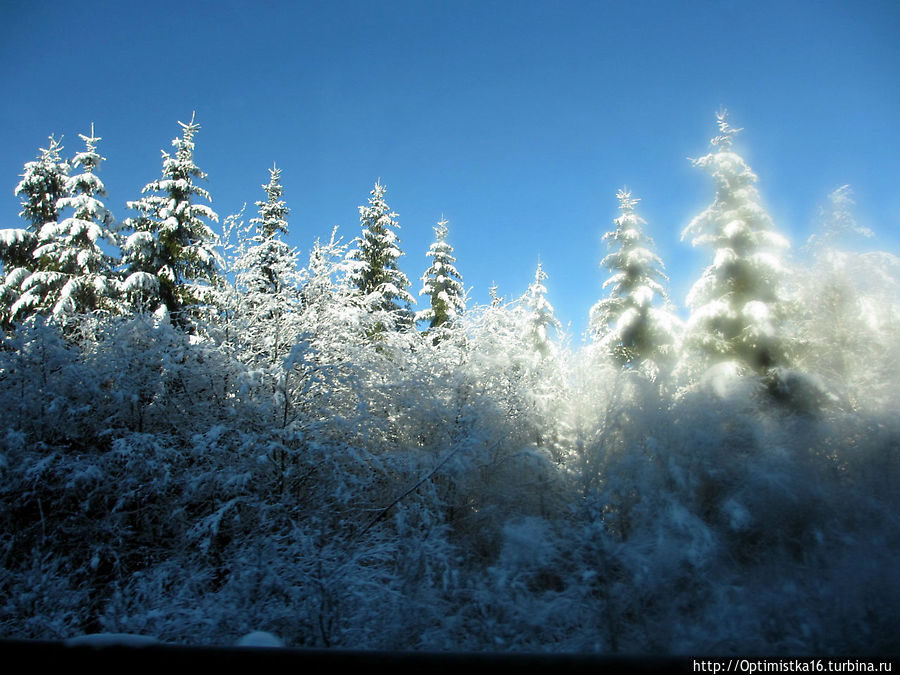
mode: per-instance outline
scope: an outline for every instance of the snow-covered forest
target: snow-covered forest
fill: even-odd
[[[524,296],[477,305],[466,296],[465,261],[454,258],[451,221],[436,222],[430,251],[404,252],[387,186],[378,183],[361,199],[359,231],[309,243],[304,258],[287,244],[292,203],[282,191],[281,169],[260,167],[261,189],[246,212],[218,217],[193,156],[200,126],[184,122],[159,172],[126,206],[130,216],[116,222],[105,205],[101,129],[91,129],[71,156],[53,136],[24,167],[16,189],[23,221],[0,232],[0,637],[55,639],[99,632],[142,634],[172,643],[229,645],[251,631],[270,631],[289,646],[420,650],[633,653],[874,654],[900,651],[900,489],[900,259],[871,250],[871,232],[855,219],[850,187],[824,197],[818,232],[808,242],[788,242],[765,209],[755,173],[732,145],[735,130],[721,113],[707,154],[692,161],[715,184],[715,200],[687,225],[681,239],[709,257],[681,310],[668,295],[666,271],[641,218],[640,195],[618,191],[619,216],[607,224],[604,295],[590,308],[590,341],[573,347],[546,297],[552,281],[539,264]]]

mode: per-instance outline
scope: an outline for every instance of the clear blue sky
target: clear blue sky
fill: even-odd
[[[900,194],[900,1],[841,1],[530,1],[132,2],[0,0],[0,186],[0,227],[21,227],[13,190],[23,167],[52,134],[63,135],[67,157],[83,147],[78,137],[96,123],[110,208],[119,220],[131,215],[124,205],[161,172],[160,155],[195,110],[199,124],[196,155],[220,217],[260,199],[273,161],[281,167],[286,200],[292,209],[290,242],[306,254],[316,237],[326,238],[334,224],[348,241],[358,234],[358,210],[378,177],[387,187],[387,202],[400,215],[403,267],[418,292],[435,221],[446,215],[460,270],[475,302],[485,302],[493,279],[507,299],[524,293],[540,256],[548,275],[549,298],[577,342],[608,273],[597,267],[605,251],[600,238],[616,215],[616,190],[630,187],[672,279],[670,293],[678,306],[710,256],[679,241],[682,227],[713,198],[713,183],[687,160],[706,153],[716,110],[725,105],[742,132],[737,146],[760,177],[760,191],[777,224],[797,252],[810,233],[816,210],[831,190],[848,182],[854,188],[859,219],[879,236],[872,246],[898,253]]]

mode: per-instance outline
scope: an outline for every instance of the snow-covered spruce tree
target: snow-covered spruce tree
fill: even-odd
[[[34,263],[32,255],[36,244],[36,236],[28,230],[19,228],[12,228],[0,230],[0,286],[0,329],[12,329],[17,314],[21,315],[25,314],[24,309],[19,301],[21,294],[21,284],[32,272],[31,268]]]
[[[165,309],[179,324],[186,325],[186,319],[181,316],[181,310],[201,300],[202,284],[213,282],[218,275],[214,243],[216,236],[204,219],[217,222],[219,217],[208,205],[192,203],[196,197],[212,201],[208,192],[193,182],[207,177],[194,163],[194,135],[200,128],[192,116],[190,124],[179,122],[184,135],[171,141],[176,150],[174,157],[163,150],[162,177],[146,185],[141,192],[148,196],[127,203],[128,208],[139,211],[140,215],[125,221],[125,226],[134,230],[123,245],[123,260],[126,276],[123,289],[134,307],[140,311]]]
[[[652,241],[644,234],[642,226],[647,223],[634,210],[639,199],[632,197],[629,191],[619,190],[618,195],[620,214],[614,221],[616,229],[605,234],[604,238],[612,250],[600,263],[614,274],[604,283],[603,288],[612,287],[608,296],[595,304],[590,313],[590,330],[593,339],[603,353],[609,354],[622,366],[646,369],[649,374],[654,374],[671,360],[674,354],[678,320],[666,307],[660,308],[654,306],[654,301],[660,297],[666,304],[668,300],[663,284],[668,280],[661,259],[652,251]]]
[[[762,205],[756,186],[757,178],[742,157],[733,150],[733,137],[740,129],[731,128],[724,112],[717,114],[720,134],[712,139],[713,152],[693,161],[694,165],[711,173],[718,187],[714,202],[690,222],[683,232],[682,239],[690,238],[694,246],[709,246],[715,251],[714,260],[691,289],[687,301],[691,311],[686,333],[686,346],[699,352],[705,364],[728,362],[761,375],[787,363],[786,349],[778,333],[783,316],[782,268],[778,253],[789,246],[787,240],[775,232],[771,218]]]
[[[66,182],[67,196],[57,199],[58,210],[72,209],[74,213],[62,221],[50,221],[44,224],[38,236],[39,244],[34,253],[39,262],[39,268],[23,281],[20,303],[50,313],[57,320],[64,321],[71,315],[99,310],[111,311],[116,308],[117,283],[113,269],[115,262],[110,253],[117,243],[113,215],[96,196],[105,196],[105,187],[96,172],[104,158],[97,152],[96,145],[100,138],[95,136],[92,124],[90,136],[80,135],[86,146],[84,151],[76,154],[71,163],[72,168],[83,167],[82,173],[69,177]]]
[[[534,279],[522,299],[522,303],[526,311],[528,336],[531,346],[540,357],[546,357],[552,351],[552,343],[548,333],[549,329],[561,330],[561,324],[555,316],[553,307],[546,299],[547,290],[544,282],[548,277],[539,261],[537,266]]]
[[[270,182],[263,186],[268,200],[254,202],[259,210],[259,216],[250,220],[250,224],[256,226],[256,233],[252,240],[253,244],[242,258],[242,262],[240,280],[247,291],[253,293],[261,293],[275,296],[287,294],[293,300],[297,300],[297,286],[299,282],[297,271],[297,253],[281,239],[289,233],[287,217],[291,211],[282,199],[283,190],[280,180],[281,169],[274,167],[269,170]]]
[[[408,290],[410,283],[405,274],[398,268],[397,261],[403,254],[399,247],[399,239],[394,230],[399,228],[397,214],[391,211],[384,199],[386,188],[377,181],[368,199],[369,205],[359,207],[362,234],[352,242],[355,248],[348,253],[348,261],[350,265],[348,282],[360,291],[373,311],[381,310],[391,314],[395,326],[409,326],[413,322],[409,305],[415,304],[415,300]]]
[[[287,220],[290,210],[282,199],[283,193],[283,188],[280,181],[281,170],[273,163],[273,168],[269,169],[270,179],[268,184],[262,186],[267,196],[267,200],[254,202],[259,210],[259,217],[251,219],[250,223],[258,227],[258,236],[264,238],[272,238],[280,234],[286,236],[288,232],[288,224]]]
[[[0,322],[8,327],[13,320],[29,315],[31,310],[27,302],[21,302],[21,285],[32,272],[41,269],[41,261],[35,258],[35,249],[40,245],[39,236],[44,224],[58,221],[59,212],[58,201],[66,195],[66,182],[70,168],[67,162],[61,159],[60,153],[63,148],[51,134],[48,148],[40,148],[38,158],[25,164],[22,179],[15,188],[15,195],[21,197],[22,210],[19,215],[29,223],[25,229],[8,229],[0,231],[0,259],[3,265],[3,277],[0,289]]]
[[[456,320],[465,310],[465,300],[462,279],[454,264],[456,260],[453,254],[453,248],[446,240],[448,232],[447,220],[442,218],[434,228],[435,241],[425,255],[432,258],[432,263],[422,278],[423,286],[418,294],[430,297],[430,307],[416,313],[416,321],[429,321],[429,328],[435,328]]]
[[[284,320],[292,312],[298,311],[300,276],[297,269],[297,254],[280,238],[288,233],[288,223],[286,219],[290,210],[281,198],[283,191],[280,181],[281,170],[275,167],[269,170],[270,182],[262,186],[267,196],[266,201],[256,201],[260,216],[250,219],[250,224],[256,227],[256,232],[235,262],[236,279],[239,290],[243,291],[245,308],[250,314],[248,327],[264,344],[269,359],[275,361],[284,356],[287,345]]]
[[[240,277],[241,282],[248,292],[278,294],[294,284],[294,279],[287,279],[296,269],[295,256],[280,237],[288,235],[288,226],[287,217],[290,211],[282,199],[283,190],[280,180],[281,169],[274,167],[269,170],[270,182],[262,186],[266,193],[267,200],[254,202],[259,210],[259,216],[250,220],[250,224],[256,226],[256,233],[252,239],[253,244],[242,257],[243,265],[240,269],[244,270]]]
[[[40,155],[37,160],[26,163],[21,180],[15,190],[15,194],[22,197],[22,210],[19,215],[28,221],[30,228],[36,235],[45,223],[57,220],[59,212],[58,200],[67,194],[66,182],[70,168],[69,164],[61,158],[60,153],[63,148],[51,134],[49,148],[40,148]]]

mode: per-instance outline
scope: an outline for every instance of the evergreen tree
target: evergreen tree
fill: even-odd
[[[163,150],[162,177],[146,185],[141,192],[148,195],[127,204],[128,208],[139,211],[141,215],[126,220],[125,225],[134,230],[123,245],[123,259],[127,276],[124,287],[134,305],[139,309],[164,309],[179,320],[180,310],[201,300],[199,284],[213,282],[218,277],[216,255],[213,245],[216,236],[204,220],[218,222],[218,215],[207,205],[192,203],[195,198],[212,201],[208,192],[193,182],[207,177],[194,163],[194,135],[200,128],[192,116],[190,124],[179,122],[184,135],[171,141],[176,150],[174,157]]]
[[[9,229],[0,231],[0,257],[2,261],[4,274],[0,288],[0,322],[8,327],[14,319],[25,317],[31,310],[31,303],[36,299],[33,295],[23,300],[22,285],[31,274],[41,268],[41,262],[35,256],[35,251],[42,243],[39,237],[44,224],[58,221],[59,211],[58,201],[66,195],[66,182],[70,168],[67,162],[61,159],[60,153],[63,148],[51,134],[48,148],[40,148],[38,159],[25,164],[22,179],[13,192],[22,199],[20,216],[27,221],[27,229]]]
[[[17,304],[21,296],[21,285],[32,272],[33,260],[33,254],[37,239],[33,233],[25,229],[18,228],[0,229],[0,262],[2,266],[0,273],[0,328],[7,329],[12,328],[14,321],[13,307],[17,308],[15,313],[23,313],[23,308],[21,304]]]
[[[732,361],[762,374],[786,361],[785,351],[777,333],[783,310],[780,288],[782,269],[777,253],[788,246],[787,240],[774,231],[772,220],[762,205],[756,186],[757,178],[742,157],[733,150],[733,136],[741,130],[730,127],[724,112],[718,114],[719,135],[712,140],[713,152],[693,161],[694,165],[711,173],[717,184],[717,193],[713,203],[691,221],[682,234],[682,238],[691,238],[694,246],[704,245],[715,249],[714,261],[690,290],[688,301],[691,311],[686,341],[711,361]]]
[[[59,211],[58,200],[67,195],[67,179],[70,168],[68,163],[61,159],[60,153],[63,148],[51,134],[49,138],[50,143],[47,149],[41,148],[39,159],[25,164],[22,179],[15,189],[15,195],[22,196],[22,210],[19,215],[28,221],[30,230],[37,234],[46,223],[58,220]]]
[[[250,224],[256,226],[256,233],[252,238],[252,244],[238,260],[239,282],[249,293],[278,295],[289,289],[296,289],[296,255],[280,237],[288,234],[288,223],[286,219],[290,210],[281,198],[283,191],[280,181],[281,170],[275,167],[269,169],[270,179],[268,184],[262,186],[266,193],[267,201],[256,201],[260,216],[250,220]]]
[[[397,261],[403,254],[399,247],[399,239],[394,230],[399,228],[397,214],[391,211],[384,199],[386,188],[377,181],[368,199],[369,205],[359,207],[362,235],[353,241],[355,248],[348,254],[349,270],[349,283],[361,292],[373,311],[382,310],[393,315],[395,323],[405,324],[410,322],[411,316],[409,305],[415,304],[415,300],[408,290],[410,283],[405,274],[398,268]]]
[[[621,215],[614,220],[616,229],[603,235],[612,250],[600,263],[614,274],[604,283],[603,288],[612,287],[608,297],[597,302],[590,312],[590,331],[596,344],[623,366],[648,366],[652,372],[671,357],[675,331],[678,321],[671,312],[654,306],[655,298],[668,301],[663,283],[669,280],[664,273],[662,260],[652,251],[652,242],[643,232],[644,219],[635,213],[635,206],[640,199],[632,198],[630,191],[620,190],[617,194]]]
[[[267,200],[254,202],[259,210],[259,217],[251,219],[250,223],[258,227],[260,237],[271,238],[278,234],[287,235],[288,231],[288,224],[286,219],[289,214],[290,210],[281,198],[283,194],[283,188],[280,182],[281,169],[274,165],[269,171],[270,179],[268,184],[262,186],[267,196]]]
[[[50,311],[55,318],[62,319],[69,315],[101,309],[112,309],[117,286],[113,271],[113,259],[101,245],[116,246],[113,215],[96,196],[105,196],[105,188],[96,171],[103,160],[95,148],[100,138],[95,136],[92,124],[90,136],[79,135],[86,145],[85,150],[75,155],[71,164],[73,168],[82,167],[84,172],[66,179],[66,191],[68,195],[57,200],[57,210],[72,209],[74,215],[59,222],[49,221],[41,228],[38,238],[39,244],[34,253],[39,262],[39,268],[22,283],[23,293],[21,302],[43,311]]]
[[[288,233],[287,217],[290,210],[281,199],[280,168],[269,169],[270,179],[268,184],[262,186],[267,195],[267,200],[256,202],[260,216],[249,221],[257,229],[248,246],[244,246],[235,263],[237,285],[244,293],[243,303],[250,313],[248,329],[252,335],[245,336],[263,345],[268,359],[275,361],[282,357],[287,344],[285,337],[286,319],[291,313],[299,310],[299,289],[300,277],[296,263],[297,254],[280,237]]]
[[[551,350],[551,342],[548,333],[549,329],[561,330],[561,324],[555,316],[553,307],[546,299],[547,290],[544,282],[548,277],[539,262],[532,282],[523,298],[523,303],[526,309],[528,337],[535,351],[542,357],[547,356]]]
[[[465,300],[462,279],[454,264],[456,260],[453,254],[453,248],[446,240],[448,232],[447,225],[448,221],[442,218],[434,228],[435,241],[425,255],[432,258],[431,265],[422,277],[423,286],[418,295],[427,295],[430,299],[430,307],[417,313],[416,321],[428,321],[431,329],[453,321],[465,311]]]

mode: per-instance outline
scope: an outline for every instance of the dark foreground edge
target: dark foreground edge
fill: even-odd
[[[333,669],[334,674],[346,668],[356,672],[363,668],[373,670],[388,669],[392,674],[410,672],[429,675],[436,672],[453,672],[459,675],[470,675],[474,672],[497,672],[497,668],[508,668],[516,672],[590,673],[623,672],[657,673],[664,672],[693,672],[693,658],[610,657],[569,654],[441,653],[365,651],[359,650],[234,647],[221,648],[180,646],[159,643],[143,646],[109,645],[68,645],[64,642],[21,640],[0,640],[0,660],[32,668],[38,666],[76,668],[80,666],[143,668],[201,667],[262,668],[273,666],[308,669]]]

